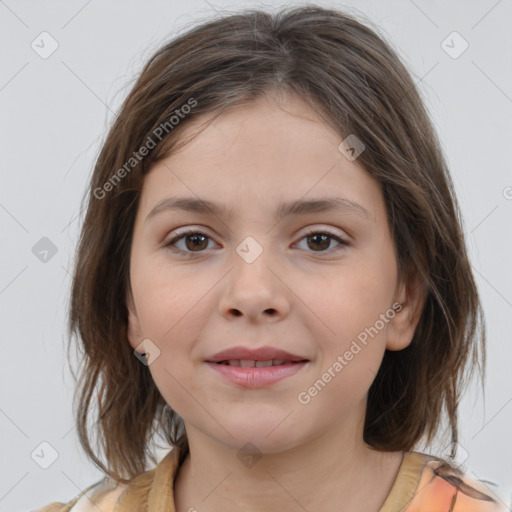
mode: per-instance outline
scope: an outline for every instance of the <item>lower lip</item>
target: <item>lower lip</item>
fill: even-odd
[[[271,385],[287,377],[294,375],[307,365],[308,361],[293,363],[267,367],[240,367],[207,362],[207,365],[217,372],[221,374],[225,379],[242,387],[249,388],[256,388]]]

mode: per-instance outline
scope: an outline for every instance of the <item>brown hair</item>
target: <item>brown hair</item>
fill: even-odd
[[[485,324],[466,250],[458,204],[440,144],[413,80],[395,51],[372,29],[351,15],[309,4],[272,14],[253,9],[204,22],[161,47],[147,62],[110,129],[96,162],[86,198],[88,203],[75,260],[69,320],[69,335],[77,334],[82,355],[81,372],[74,403],[79,440],[91,460],[108,475],[122,482],[147,469],[147,456],[157,463],[149,448],[153,434],[162,435],[167,443],[181,447],[181,461],[189,448],[182,420],[166,403],[154,383],[148,368],[136,358],[127,338],[127,294],[130,290],[129,258],[134,222],[144,178],[152,165],[177,147],[179,133],[199,114],[218,114],[273,92],[300,94],[339,135],[341,140],[354,133],[366,146],[357,161],[381,185],[397,255],[399,279],[406,281],[418,277],[428,292],[411,345],[400,351],[387,351],[369,393],[363,439],[379,451],[410,450],[422,439],[431,442],[437,433],[444,413],[448,419],[452,442],[457,441],[457,409],[461,393],[477,364],[482,374],[485,361]],[[91,405],[98,405],[96,430],[107,465],[100,461],[90,443],[88,421]],[[153,146],[143,158],[141,148],[149,145]]]

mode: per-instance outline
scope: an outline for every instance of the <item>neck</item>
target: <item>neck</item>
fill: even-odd
[[[403,452],[380,452],[372,449],[359,437],[353,435],[354,429],[343,428],[327,432],[299,445],[274,453],[254,454],[252,459],[248,458],[241,461],[239,457],[240,450],[215,441],[201,432],[187,426],[190,452],[179,471],[174,486],[176,512],[199,510],[203,512],[259,512],[274,510],[295,512],[300,509],[339,512],[341,503],[344,512],[360,512],[361,508],[368,512],[379,512],[393,485],[403,457]]]

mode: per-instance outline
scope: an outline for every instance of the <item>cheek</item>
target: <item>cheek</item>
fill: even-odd
[[[200,384],[191,377],[191,369],[195,359],[201,356],[194,351],[204,331],[204,325],[209,315],[208,310],[207,295],[208,289],[205,284],[194,283],[191,287],[188,282],[160,269],[160,271],[148,272],[143,291],[139,295],[139,313],[143,323],[144,336],[154,342],[160,353],[149,367],[153,381],[167,403],[181,415],[186,416],[197,413],[194,400],[190,400],[190,396],[199,396],[201,392]]]
[[[390,307],[394,286],[394,281],[387,271],[376,265],[366,265],[362,265],[342,268],[323,283],[323,287],[318,287],[318,281],[314,277],[309,281],[303,281],[303,288],[297,295],[306,297],[304,303],[309,306],[310,316],[312,311],[318,314],[317,320],[321,319],[326,330],[333,335],[345,336],[355,334],[350,329],[355,327],[364,328],[369,322],[373,323]]]
[[[172,265],[169,259],[165,257],[165,251],[161,251],[157,256],[144,255],[132,261],[132,285],[137,302],[137,308],[145,336],[150,339],[154,339],[165,348],[169,341],[180,339],[183,332],[192,333],[198,326],[197,322],[192,320],[198,320],[198,309],[201,309],[201,300],[213,285],[208,278],[198,279],[182,265]]]
[[[323,354],[322,368],[328,368],[336,359],[338,355],[342,355],[349,351],[348,357],[352,359],[347,367],[369,368],[376,373],[384,353],[388,322],[382,320],[382,315],[389,314],[395,282],[395,271],[392,258],[382,250],[379,257],[361,253],[353,263],[348,261],[342,267],[341,265],[326,278],[319,279],[319,275],[311,277],[306,281],[302,280],[301,288],[296,295],[307,298],[303,301],[307,307],[301,306],[303,320],[308,329],[312,332]],[[358,379],[356,374],[350,378]]]

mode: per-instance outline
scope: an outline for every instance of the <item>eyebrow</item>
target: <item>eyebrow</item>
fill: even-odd
[[[274,214],[274,220],[279,221],[288,216],[293,215],[305,215],[313,213],[329,211],[337,209],[342,209],[356,214],[368,220],[374,221],[374,218],[369,211],[359,204],[346,198],[340,197],[321,197],[313,199],[292,201],[279,204]],[[207,214],[214,215],[220,217],[224,216],[233,217],[233,209],[228,209],[223,205],[208,200],[190,197],[168,197],[158,202],[148,215],[145,222],[147,222],[161,212],[173,210],[181,210],[194,213]]]

